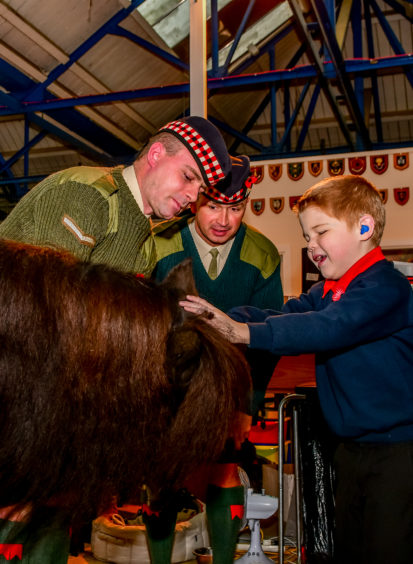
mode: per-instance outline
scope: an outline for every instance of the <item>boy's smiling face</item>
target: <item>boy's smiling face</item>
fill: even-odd
[[[299,219],[304,237],[307,242],[307,250],[309,257],[326,279],[337,280],[342,277],[348,269],[372,248],[368,242],[374,229],[374,221],[371,225],[372,216],[365,216],[351,228],[345,221],[329,215],[320,208],[314,205],[310,205],[299,214]],[[368,225],[370,233],[360,234],[361,223]]]

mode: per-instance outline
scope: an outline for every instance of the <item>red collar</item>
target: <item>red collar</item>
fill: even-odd
[[[333,293],[332,300],[339,301],[341,297],[345,292],[351,281],[378,261],[385,259],[380,247],[376,247],[360,259],[338,280],[326,280],[324,283],[324,289],[322,297],[323,299],[331,289]]]

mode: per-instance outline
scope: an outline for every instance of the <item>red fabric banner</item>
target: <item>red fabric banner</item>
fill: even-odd
[[[241,520],[244,514],[244,506],[242,505],[231,505],[230,508],[231,512],[231,516],[232,520],[236,517],[240,518]]]
[[[1,543],[0,546],[0,554],[4,556],[6,560],[10,560],[16,557],[22,560],[22,544],[11,544]]]

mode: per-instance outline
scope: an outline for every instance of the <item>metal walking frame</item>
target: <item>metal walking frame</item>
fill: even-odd
[[[279,496],[279,515],[278,534],[279,564],[284,564],[284,493],[283,480],[284,458],[285,441],[284,440],[284,423],[285,409],[289,403],[306,400],[305,394],[297,394],[293,393],[286,396],[280,401],[278,411],[278,443],[279,447],[278,462]],[[298,414],[296,404],[293,407],[293,443],[294,465],[294,475],[296,508],[297,564],[301,564],[302,560],[301,556],[302,542],[302,504],[301,481],[301,470],[299,452],[298,421]]]

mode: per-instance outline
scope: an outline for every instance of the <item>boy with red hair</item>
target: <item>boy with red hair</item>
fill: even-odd
[[[227,316],[200,298],[190,296],[182,305],[188,310],[197,313],[208,312],[212,318],[210,322],[233,342],[242,343],[280,355],[315,353],[317,386],[321,407],[328,424],[341,441],[335,456],[337,482],[336,497],[336,534],[335,561],[341,563],[407,564],[413,562],[413,296],[409,282],[384,256],[379,246],[385,223],[385,211],[379,192],[366,179],[356,176],[344,176],[326,179],[307,190],[297,203],[297,212],[310,258],[326,279],[313,286],[308,293],[287,302],[279,312],[248,307],[236,308]]]

